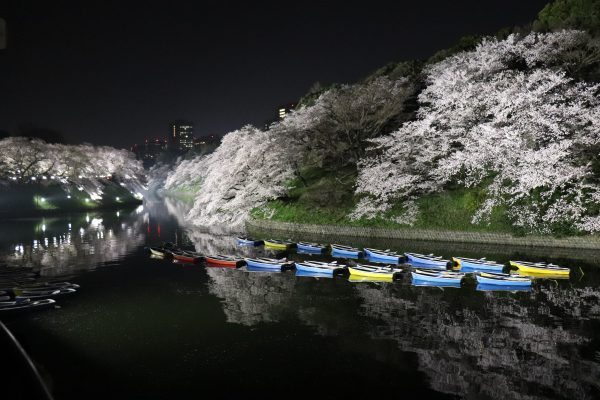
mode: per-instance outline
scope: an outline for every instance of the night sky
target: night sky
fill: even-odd
[[[356,6],[343,1],[329,2],[287,1],[237,4],[233,2],[175,1],[149,2],[113,1],[56,1],[0,0],[0,16],[7,21],[7,49],[0,51],[0,130],[13,131],[18,125],[27,124],[61,131],[69,143],[85,142],[127,147],[148,137],[166,137],[169,121],[185,118],[194,122],[196,135],[212,134],[221,135],[248,123],[259,124],[276,117],[276,106],[294,101],[305,93],[313,83],[352,83],[389,62],[429,57],[438,50],[451,46],[462,36],[470,34],[493,34],[501,28],[531,22],[547,1],[534,0],[438,1],[391,2],[363,1]]]

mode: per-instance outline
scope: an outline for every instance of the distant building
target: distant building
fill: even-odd
[[[193,123],[187,121],[181,120],[177,120],[179,121],[172,122],[169,127],[169,146],[175,150],[184,151],[184,152],[193,149],[194,145],[193,127]]]
[[[278,108],[278,116],[279,120],[283,120],[287,114],[288,114],[294,110],[296,105],[295,103],[288,103],[290,104],[283,105],[279,107]]]
[[[145,153],[143,158],[149,160],[155,160],[161,153],[167,149],[167,143],[166,139],[155,138],[153,139],[146,139],[145,144]]]

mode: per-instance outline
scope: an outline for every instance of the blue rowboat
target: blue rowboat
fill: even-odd
[[[254,269],[271,270],[280,271],[283,269],[290,269],[294,267],[294,263],[285,259],[258,258],[246,258],[245,260],[247,266]]]
[[[476,287],[476,291],[512,291],[510,292],[519,291],[531,291],[532,289],[531,285],[524,286],[514,285],[503,285],[487,284],[479,283]]]
[[[295,275],[298,277],[302,277],[321,278],[329,278],[329,279],[333,278],[333,274],[325,273],[318,273],[308,272],[302,271],[297,269]]]
[[[464,278],[465,274],[461,273],[446,271],[431,271],[416,269],[411,272],[413,282],[426,282],[438,284],[460,284],[462,279]]]
[[[340,245],[336,244],[331,244],[332,252],[332,257],[353,258],[357,258],[361,257],[363,253],[360,249],[349,246]]]
[[[314,261],[308,261],[306,262],[299,262],[295,263],[296,269],[299,271],[306,273],[324,274],[331,275],[342,272],[346,269],[346,265],[338,264],[336,262],[330,263]]]
[[[237,241],[239,245],[252,246],[259,246],[264,244],[264,240],[257,240],[252,238],[246,237],[237,237]]]
[[[444,270],[448,268],[447,267],[450,261],[442,258],[438,256],[418,254],[419,253],[404,253],[410,264],[418,266],[420,268],[431,268]]]
[[[481,272],[476,275],[476,279],[479,284],[493,285],[512,286],[531,286],[532,282],[530,278],[523,277],[515,275],[496,273]]]
[[[297,244],[297,248],[298,252],[315,253],[320,253],[324,252],[327,248],[327,246],[325,245],[320,244],[316,243],[298,242]]]
[[[385,262],[399,264],[400,260],[400,255],[397,254],[388,250],[382,251],[384,250],[380,250],[369,248],[363,248],[368,258],[376,262],[381,262],[379,261]]]
[[[459,266],[461,271],[466,272],[476,272],[480,271],[489,272],[502,272],[504,265],[498,263],[494,261],[486,260],[485,258],[477,259],[466,258],[458,257],[453,257],[453,261]]]

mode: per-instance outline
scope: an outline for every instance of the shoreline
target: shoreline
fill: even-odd
[[[134,200],[125,202],[102,205],[91,207],[55,208],[57,209],[39,209],[19,210],[12,212],[0,212],[0,220],[8,220],[24,218],[30,218],[51,216],[68,214],[69,213],[75,213],[114,210],[133,208],[138,205],[143,204],[143,200]]]
[[[517,247],[522,249],[527,248],[550,248],[573,249],[600,251],[600,236],[584,236],[557,238],[550,236],[528,236],[518,237],[504,233],[475,232],[459,231],[435,230],[404,228],[391,228],[359,227],[339,225],[328,225],[297,223],[250,218],[246,222],[246,230],[256,229],[260,230],[275,231],[324,237],[331,236],[341,236],[357,238],[421,241],[446,243],[492,245]]]

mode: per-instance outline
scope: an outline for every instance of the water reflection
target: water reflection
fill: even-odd
[[[143,221],[139,218],[140,210],[132,211],[119,211],[117,215],[107,212],[72,214],[64,217],[12,220],[5,222],[5,228],[14,235],[0,238],[2,248],[14,249],[0,254],[0,264],[15,266],[29,267],[39,271],[44,276],[54,276],[71,273],[78,270],[87,270],[96,268],[100,264],[117,261],[138,248],[144,241],[145,237],[141,228]]]

